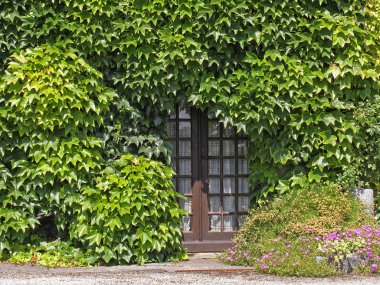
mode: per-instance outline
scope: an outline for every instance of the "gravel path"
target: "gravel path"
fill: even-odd
[[[153,263],[142,266],[135,265],[127,266],[116,266],[108,267],[104,266],[89,268],[48,268],[29,264],[25,265],[17,265],[6,263],[0,263],[0,285],[45,285],[49,284],[88,285],[100,284],[103,285],[120,284],[165,285],[169,284],[190,285],[210,284],[215,285],[235,285],[258,284],[263,285],[296,284],[332,284],[342,285],[363,284],[367,285],[376,284],[380,284],[380,275],[367,276],[347,275],[342,277],[322,278],[279,277],[271,275],[259,274],[246,267],[230,266],[217,262],[214,254],[197,254],[191,256],[189,260],[176,263]]]
[[[57,274],[33,274],[15,273],[12,275],[5,273],[0,273],[0,285],[13,285],[17,284],[22,285],[36,284],[37,285],[58,284],[81,285],[89,285],[100,284],[104,285],[119,284],[163,285],[170,284],[192,285],[198,284],[227,285],[264,284],[262,285],[293,284],[343,284],[347,285],[356,284],[380,284],[380,277],[376,276],[353,276],[334,278],[284,278],[267,275],[257,274],[249,272],[191,273],[144,271],[139,271],[87,273],[79,272],[81,273]]]

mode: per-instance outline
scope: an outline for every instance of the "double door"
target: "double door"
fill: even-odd
[[[237,133],[233,127],[225,127],[215,119],[211,118],[205,113],[195,109],[177,109],[167,122],[167,131],[172,149],[173,157],[172,167],[176,173],[174,179],[175,189],[187,198],[179,200],[180,205],[188,212],[188,216],[183,218],[182,225],[184,244],[190,252],[203,251],[220,251],[231,245],[231,239],[246,218],[249,205],[248,172],[248,164],[246,158],[248,140],[243,136]]]

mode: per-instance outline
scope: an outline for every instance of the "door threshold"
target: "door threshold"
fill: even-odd
[[[204,241],[190,241],[182,242],[182,244],[186,249],[189,253],[195,253],[204,252],[202,253],[211,252],[221,252],[226,250],[232,246],[233,244],[231,240],[221,241],[206,240]]]

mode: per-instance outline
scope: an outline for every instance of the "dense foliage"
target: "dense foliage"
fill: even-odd
[[[361,119],[357,109],[375,105],[379,91],[379,53],[380,33],[378,0],[309,0],[266,1],[220,0],[187,1],[143,0],[26,0],[22,1],[2,0],[0,6],[0,195],[1,204],[0,249],[7,248],[15,240],[22,241],[34,231],[41,232],[43,225],[54,225],[57,229],[55,236],[67,237],[68,222],[73,212],[66,199],[88,187],[93,190],[106,165],[126,153],[132,153],[167,162],[170,156],[165,140],[165,121],[175,104],[189,104],[208,111],[226,124],[230,124],[245,132],[252,142],[248,157],[251,167],[250,180],[254,199],[259,200],[273,193],[303,188],[310,182],[336,179],[339,173],[342,181],[354,181],[366,177],[376,182],[379,172],[360,168],[361,164],[368,164],[370,170],[379,168],[377,159],[370,165],[367,147],[378,147],[366,143],[370,139],[376,142],[376,130],[366,133],[369,123]]]
[[[180,241],[180,224],[181,217],[171,179],[172,173],[168,167],[153,161],[124,156],[114,162],[119,168],[106,167],[106,159],[109,155],[102,139],[106,133],[104,120],[116,95],[114,91],[104,85],[101,73],[92,67],[73,50],[69,50],[62,44],[45,44],[13,55],[0,82],[0,115],[2,123],[1,142],[1,167],[0,252],[12,252],[17,244],[38,242],[38,237],[49,240],[58,237],[76,242],[83,249],[94,249],[91,255],[93,262],[108,262],[112,259],[112,263],[141,262],[178,257],[182,252]],[[127,172],[128,164],[136,161],[142,165]],[[146,222],[147,218],[161,230],[153,229],[151,224]],[[122,240],[130,245],[121,244]],[[116,232],[115,226],[121,230]]]
[[[105,137],[112,155],[128,150],[162,159],[168,159],[168,152],[163,141],[163,125],[168,113],[176,102],[182,104],[189,102],[198,107],[207,108],[223,122],[232,124],[246,131],[252,142],[252,150],[249,156],[251,164],[251,183],[257,199],[275,191],[281,192],[323,179],[334,179],[345,164],[359,164],[360,146],[364,147],[360,126],[353,121],[353,113],[363,99],[371,102],[379,90],[379,44],[378,1],[305,0],[276,2],[270,1],[215,0],[209,1],[170,1],[120,0],[91,1],[69,0],[50,1],[26,0],[21,3],[5,0],[0,5],[0,24],[1,34],[0,68],[9,63],[11,52],[44,43],[65,41],[68,48],[78,49],[80,55],[103,74],[105,83],[113,88],[120,96],[111,105],[112,115],[107,118],[108,133]]]
[[[1,106],[1,115],[8,130],[1,133],[1,139],[3,146],[2,162],[8,171],[3,176],[3,189],[0,197],[3,219],[1,236],[9,236],[8,241],[22,233],[22,238],[30,236],[30,229],[34,227],[38,219],[42,220],[54,213],[56,219],[57,230],[65,228],[67,208],[64,202],[67,196],[81,189],[82,185],[90,182],[92,174],[99,170],[103,160],[101,152],[101,140],[93,135],[95,129],[102,123],[104,114],[108,111],[108,103],[115,95],[113,91],[103,85],[100,74],[72,52],[65,52],[62,47],[45,45],[14,55],[0,82]],[[19,232],[14,236],[13,231]]]
[[[180,249],[182,237],[180,226],[181,217],[186,211],[178,209],[176,199],[179,194],[174,191],[171,177],[173,171],[157,162],[153,162],[145,158],[138,158],[130,155],[125,155],[108,165],[106,169],[102,171],[96,181],[95,187],[85,187],[78,197],[72,197],[68,203],[73,209],[74,217],[69,227],[71,240],[81,248],[86,248],[91,255],[95,256],[99,255],[107,263],[138,263],[142,264],[148,261],[163,261],[169,258],[181,258],[183,253]]]
[[[335,185],[314,185],[295,193],[288,193],[264,206],[251,211],[243,228],[234,240],[235,245],[220,256],[221,260],[229,264],[252,266],[258,271],[283,275],[316,276],[327,276],[355,270],[359,272],[377,272],[380,259],[380,230],[372,218],[364,214],[363,207],[355,198],[343,192]]]

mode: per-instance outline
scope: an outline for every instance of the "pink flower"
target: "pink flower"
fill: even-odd
[[[262,264],[261,267],[262,270],[268,269],[270,267],[265,264]]]
[[[371,270],[372,272],[376,271],[379,265],[376,263],[375,263],[371,265]]]

